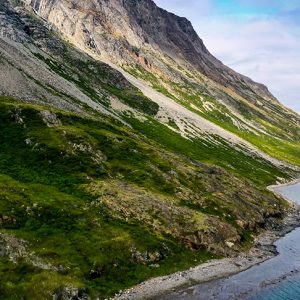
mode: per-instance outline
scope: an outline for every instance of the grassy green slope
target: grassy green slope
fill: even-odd
[[[9,260],[10,253],[1,252],[0,263],[0,294],[6,299],[51,299],[53,294],[66,287],[80,288],[93,297],[105,297],[150,277],[170,273],[202,262],[212,257],[227,255],[248,246],[251,242],[251,234],[259,231],[268,215],[279,216],[287,206],[263,188],[278,177],[288,176],[265,162],[245,156],[229,148],[212,146],[203,141],[188,141],[150,118],[148,122],[142,123],[128,119],[138,131],[130,129],[114,120],[102,116],[99,121],[85,119],[73,114],[23,103],[9,98],[1,97],[0,110],[0,231],[0,248],[9,245],[16,258],[16,264]],[[57,123],[53,125],[44,121],[40,111],[49,111]],[[225,241],[233,241],[235,245],[232,249],[226,247]],[[24,251],[22,239],[26,241]]]
[[[188,73],[182,78],[180,83],[164,78],[148,71],[141,66],[136,65],[125,68],[128,72],[135,76],[143,79],[152,85],[153,88],[181,104],[195,113],[211,121],[221,127],[235,134],[248,141],[269,155],[292,164],[300,166],[300,142],[299,129],[300,119],[297,114],[285,108],[278,103],[264,100],[259,97],[253,103],[253,100],[245,100],[241,101],[241,97],[237,98],[229,93],[225,95],[219,91],[220,98],[225,97],[227,101],[243,118],[243,121],[219,100],[207,95],[205,84],[202,86],[195,83],[195,79],[199,80],[195,74],[190,78]],[[247,127],[247,121],[262,130],[250,130]],[[175,70],[169,67],[172,73],[176,74]],[[204,107],[207,103],[210,107],[208,109]]]

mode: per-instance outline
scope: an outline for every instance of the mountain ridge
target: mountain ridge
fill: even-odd
[[[179,52],[193,68],[197,66],[202,73],[224,85],[232,86],[231,81],[252,86],[254,90],[264,96],[275,99],[268,91],[266,87],[260,84],[255,83],[247,77],[237,73],[224,65],[214,57],[209,52],[193,28],[191,23],[185,18],[178,17],[160,8],[152,1],[109,1],[103,6],[102,2],[92,1],[86,3],[63,1],[38,1],[24,0],[27,5],[31,5],[36,12],[51,22],[51,12],[55,11],[59,5],[64,5],[72,4],[71,8],[89,16],[90,15],[96,16],[97,22],[101,24],[101,17],[98,19],[101,14],[105,21],[104,25],[106,30],[108,26],[114,28],[109,19],[110,16],[104,14],[110,9],[115,10],[111,15],[124,13],[131,26],[135,30],[141,31],[143,40],[132,39],[125,33],[125,39],[135,47],[136,42],[140,47],[142,43],[146,43],[148,39],[152,38],[153,42],[161,48],[172,57],[177,57]],[[118,34],[122,35],[122,29],[117,28]],[[143,18],[139,19],[138,11]],[[124,43],[123,47],[131,47]],[[58,25],[60,21],[56,18]],[[63,17],[68,18],[68,14]],[[89,34],[90,30],[85,33]]]
[[[214,122],[218,122],[217,114],[228,114],[231,121],[219,116],[224,126],[230,121],[237,130],[243,127],[253,128],[257,131],[268,131],[270,127],[259,121],[257,117],[285,131],[284,136],[290,136],[283,126],[287,126],[286,117],[297,127],[299,123],[299,115],[284,107],[262,86],[254,84],[246,78],[229,69],[212,56],[206,53],[207,49],[188,22],[189,30],[199,43],[199,51],[193,51],[194,47],[183,30],[178,30],[177,17],[158,8],[153,1],[131,1],[127,2],[117,1],[98,2],[92,1],[84,4],[84,10],[81,3],[62,1],[51,2],[47,7],[47,1],[35,1],[36,13],[47,20],[72,43],[85,51],[93,52],[101,59],[111,61],[120,66],[128,72],[145,80],[156,89],[186,105],[192,104],[203,110],[204,115],[210,114],[206,108],[207,96],[214,98],[215,102],[208,105],[215,106],[215,115],[210,115]],[[177,58],[180,52],[187,57],[192,57],[198,61],[190,61]],[[138,8],[142,13],[144,20],[142,25],[138,24]],[[193,64],[199,62],[205,65],[200,72]],[[206,76],[206,65],[210,65],[212,72]],[[231,84],[224,83],[224,75]],[[158,11],[159,19],[151,10]],[[281,116],[286,115],[281,119],[277,112],[280,108]],[[218,79],[213,81],[214,74],[218,74]],[[144,27],[152,33],[148,35]],[[171,18],[172,26],[167,24]],[[150,29],[153,23],[154,29]],[[26,3],[33,3],[31,0]],[[182,37],[177,40],[177,36]]]
[[[174,44],[177,45],[179,44],[184,50],[179,52],[190,62],[192,66],[198,66],[200,72],[212,79],[214,79],[224,85],[231,85],[231,80],[230,76],[233,76],[234,82],[239,81],[246,84],[253,84],[257,90],[264,95],[272,99],[276,99],[268,90],[266,86],[255,82],[249,78],[234,71],[226,66],[212,55],[205,46],[203,42],[194,29],[191,22],[187,19],[183,17],[179,17],[171,13],[156,6],[155,1],[148,1],[149,5],[145,8],[153,7],[161,14],[165,15],[168,20],[171,19],[170,24],[166,29],[166,40],[172,40],[175,36]],[[137,2],[124,1],[123,4],[135,3],[138,11],[138,3],[142,3],[141,1]],[[178,20],[178,27],[182,30],[176,30],[174,24],[173,19]],[[132,6],[129,5],[128,9],[128,13],[133,12]],[[163,49],[168,53],[170,50],[168,46]],[[181,31],[186,34],[187,38],[186,38],[179,32]],[[150,24],[153,25],[155,19],[151,19]],[[158,28],[157,32],[161,32],[162,28]],[[208,65],[204,66],[210,61],[211,66]],[[149,35],[156,31],[152,30]],[[221,78],[223,74],[224,78]],[[141,15],[146,15],[142,13]]]

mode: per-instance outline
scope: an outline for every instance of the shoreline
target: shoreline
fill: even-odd
[[[114,296],[111,300],[127,300],[158,299],[167,294],[183,288],[219,279],[225,278],[244,271],[250,268],[274,257],[278,254],[275,244],[276,241],[295,229],[300,226],[300,206],[280,194],[276,189],[284,186],[288,186],[300,183],[300,179],[296,179],[291,182],[283,184],[268,186],[267,189],[278,195],[293,205],[290,210],[275,229],[265,231],[255,238],[253,247],[247,251],[240,253],[235,257],[231,257],[220,259],[211,260],[202,264],[184,271],[180,271],[169,275],[152,278],[133,287],[124,291],[120,294]]]
[[[300,178],[298,178],[286,183],[275,185],[273,185],[267,186],[267,190],[268,190],[272,192],[276,195],[284,199],[290,203],[295,205],[295,203],[277,191],[279,189],[283,187],[286,187],[298,184],[299,182],[300,184]]]

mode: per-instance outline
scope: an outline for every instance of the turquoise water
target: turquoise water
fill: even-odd
[[[295,300],[300,299],[300,278],[293,278],[295,279],[290,279],[284,282],[279,284],[275,287],[274,287],[269,290],[263,291],[248,298],[250,300]]]
[[[254,266],[247,270],[230,277],[191,287],[162,298],[172,300],[180,299],[193,300],[232,300],[236,299],[255,300],[300,300],[300,229],[299,227],[276,242],[275,244],[279,253],[279,255],[258,265]],[[276,191],[291,200],[300,204],[300,183],[289,186],[281,187],[276,188]]]

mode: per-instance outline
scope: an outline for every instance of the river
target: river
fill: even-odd
[[[252,267],[245,271],[229,277],[190,287],[163,297],[164,300],[174,300],[178,299],[189,300],[232,300],[236,299],[255,300],[300,300],[300,227],[299,227],[278,240],[275,244],[279,253],[279,255],[258,265]],[[290,200],[300,204],[300,182],[289,185],[274,187],[275,191]]]

